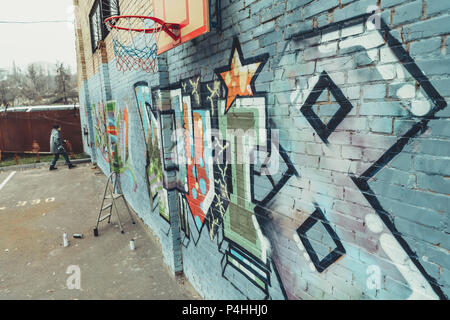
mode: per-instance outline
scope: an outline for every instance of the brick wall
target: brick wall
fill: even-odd
[[[80,29],[77,33],[79,65],[85,72],[80,73],[80,102],[87,107],[85,120],[91,133],[92,151],[102,169],[109,173],[107,121],[112,120],[117,125],[122,185],[128,202],[161,241],[165,260],[173,272],[182,272],[205,298],[224,299],[446,299],[450,293],[449,236],[450,181],[449,162],[449,59],[450,7],[446,1],[428,0],[277,0],[221,0],[222,30],[209,32],[158,57],[158,70],[152,75],[141,71],[124,73],[117,71],[110,36],[105,39],[105,49],[92,53],[88,17],[93,0],[80,6]],[[149,1],[120,1],[122,14],[151,14]],[[109,114],[104,111],[109,101],[113,103],[115,112]]]

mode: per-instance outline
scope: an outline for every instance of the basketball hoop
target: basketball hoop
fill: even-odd
[[[179,24],[167,23],[155,17],[130,15],[123,15],[121,16],[113,16],[105,19],[105,25],[111,33],[117,69],[124,72],[142,70],[149,73],[154,72],[156,68],[157,48],[158,41],[161,31],[165,32],[175,40],[179,39]],[[133,33],[138,35],[133,38]]]

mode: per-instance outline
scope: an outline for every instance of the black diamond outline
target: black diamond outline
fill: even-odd
[[[344,255],[347,253],[340,240],[340,239],[336,233],[331,227],[328,221],[324,215],[320,208],[316,207],[316,210],[305,221],[296,231],[300,238],[303,244],[318,272],[321,273],[334,263]],[[308,238],[306,233],[319,221],[321,222],[333,240],[336,246],[336,248],[321,260],[319,258],[311,243]]]
[[[353,105],[348,100],[342,92],[339,87],[335,84],[326,71],[323,71],[318,81],[307,98],[300,110],[311,125],[315,130],[324,143],[328,144],[328,138],[334,131],[352,109]],[[340,107],[333,116],[326,126],[323,122],[312,109],[320,95],[327,89],[330,91],[336,100]]]
[[[254,164],[250,166],[250,173],[251,195],[251,201],[256,205],[255,210],[256,213],[262,214],[262,210],[265,205],[274,198],[277,193],[283,188],[289,179],[293,176],[299,177],[298,173],[291,161],[285,149],[284,149],[280,143],[278,146],[278,152],[280,156],[280,160],[284,161],[287,168],[281,175],[281,178],[277,182],[273,179],[272,175],[264,175],[269,181],[272,186],[272,190],[261,200],[256,200],[255,189],[255,175],[261,177],[263,176],[260,169],[260,171],[255,170]],[[270,156],[274,155],[270,152]]]

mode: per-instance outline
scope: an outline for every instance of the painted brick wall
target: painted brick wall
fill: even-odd
[[[446,1],[432,0],[238,0],[221,0],[222,30],[203,35],[160,56],[156,74],[117,71],[110,37],[105,38],[105,51],[91,52],[88,16],[93,0],[80,6],[80,31],[78,37],[79,64],[85,65],[86,79],[80,79],[80,100],[86,114],[93,154],[101,168],[108,174],[111,139],[106,130],[106,123],[116,126],[122,185],[127,201],[160,240],[166,262],[174,273],[182,271],[203,297],[214,299],[447,299],[450,293],[449,274],[450,143],[449,118],[450,77],[449,60],[450,7]],[[122,13],[151,14],[149,1],[120,1]]]

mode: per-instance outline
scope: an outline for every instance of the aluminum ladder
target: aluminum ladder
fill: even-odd
[[[93,231],[96,238],[98,235],[98,231],[99,223],[107,219],[108,224],[111,220],[113,207],[114,207],[117,217],[121,233],[123,234],[124,232],[122,224],[120,220],[120,216],[115,201],[120,198],[122,198],[124,202],[127,209],[129,215],[133,224],[135,224],[131,211],[124,197],[120,183],[118,183],[119,177],[118,173],[113,171],[108,177],[102,201],[99,212],[96,226]],[[111,202],[105,205],[105,200],[111,200]],[[105,215],[101,216],[104,211],[109,211]],[[114,191],[120,191],[117,193]]]

